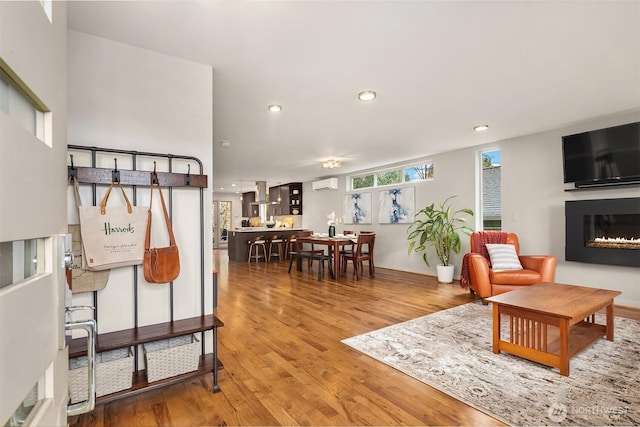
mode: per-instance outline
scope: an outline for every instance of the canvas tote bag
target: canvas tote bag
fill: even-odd
[[[148,207],[132,206],[121,184],[117,183],[121,190],[126,206],[107,206],[107,202],[115,183],[111,183],[99,206],[78,206],[79,213],[81,234],[85,255],[83,261],[89,270],[98,271],[125,266],[142,264],[144,256],[144,245]]]
[[[76,293],[103,290],[107,283],[109,278],[109,270],[99,271],[91,271],[86,268],[86,263],[83,263],[84,257],[80,228],[80,224],[68,224],[68,234],[71,235],[72,243],[73,264],[71,270],[71,279],[70,283],[72,293]],[[74,194],[76,202],[76,206],[81,206],[81,202],[79,192],[79,184],[76,179],[72,179]]]

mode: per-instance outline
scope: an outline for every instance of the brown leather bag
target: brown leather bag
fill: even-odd
[[[172,228],[167,211],[157,175],[152,174],[151,185],[151,192],[146,235],[145,240],[145,247],[143,267],[145,280],[150,283],[167,283],[176,279],[180,272],[179,250],[176,244]],[[157,185],[161,201],[170,242],[170,246],[158,248],[150,248],[151,236],[151,223],[152,215],[151,210],[154,185]]]

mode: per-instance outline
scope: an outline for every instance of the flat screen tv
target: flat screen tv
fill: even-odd
[[[636,183],[640,183],[640,122],[636,122],[618,126],[565,136],[562,139],[564,178],[564,183],[574,183],[576,187],[582,187]]]

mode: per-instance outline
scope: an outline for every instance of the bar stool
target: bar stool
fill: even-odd
[[[268,261],[267,257],[265,241],[264,236],[257,236],[249,240],[249,248],[248,259],[249,263],[253,258],[257,263],[260,258],[265,258],[265,261]],[[262,255],[260,255],[260,248],[262,248]]]
[[[293,233],[295,234],[291,234],[284,239],[284,258],[286,259],[291,258],[291,253],[295,253],[296,249],[296,239],[297,233]]]
[[[268,245],[268,261],[273,257],[278,257],[279,260],[283,259],[283,238],[278,235],[274,235],[269,238]],[[277,252],[274,253],[273,248],[275,244]]]

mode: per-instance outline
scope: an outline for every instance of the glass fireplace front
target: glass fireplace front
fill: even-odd
[[[640,198],[626,198],[624,199],[610,199],[569,201],[565,202],[566,237],[565,248],[565,260],[570,261],[615,265],[640,266]]]

